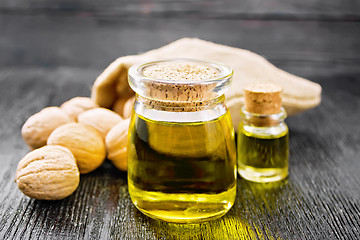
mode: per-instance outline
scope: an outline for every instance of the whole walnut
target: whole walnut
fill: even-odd
[[[99,132],[95,129],[89,126],[84,125],[80,123],[70,123],[59,127],[52,132],[48,139],[47,144],[52,145],[60,145],[65,147],[69,149],[73,154],[77,162],[78,167],[81,174],[88,173],[98,168],[103,162],[105,160],[106,154],[104,142]]]
[[[79,114],[85,111],[95,108],[99,107],[91,98],[85,97],[75,97],[63,103],[60,107],[62,109],[75,121],[77,121],[77,118]]]
[[[127,119],[122,121],[116,125],[110,130],[106,136],[105,141],[106,149],[108,154],[107,157],[115,166],[117,168],[120,170],[126,171],[127,169],[127,157],[128,133],[130,119]]]
[[[116,113],[108,109],[102,108],[96,108],[84,112],[79,115],[78,118],[78,122],[92,127],[99,131],[99,132],[103,138],[104,139],[109,130],[118,123],[122,120],[122,117]]]
[[[30,197],[35,199],[48,200],[57,200],[62,199],[72,194],[78,186],[80,181],[78,168],[76,165],[76,161],[70,150],[61,146],[53,145],[51,146],[47,146],[34,150],[26,155],[18,164],[16,175],[16,183],[21,192]]]
[[[63,110],[58,107],[47,107],[30,117],[24,124],[21,131],[22,136],[27,145],[32,149],[35,149],[46,145],[47,139],[54,129],[64,124],[69,123],[73,121]]]

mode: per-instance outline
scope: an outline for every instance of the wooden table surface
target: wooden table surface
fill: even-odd
[[[89,1],[5,0],[0,3],[0,233],[0,239],[360,239],[360,2],[354,0],[332,1],[258,0],[236,1],[204,0],[172,1],[152,0],[123,1]],[[197,37],[223,44],[248,49],[261,55],[280,68],[319,83],[323,86],[322,102],[319,107],[289,118],[287,122],[290,129],[290,175],[286,181],[276,184],[254,184],[239,178],[235,206],[220,220],[194,225],[170,224],[153,220],[143,215],[132,205],[127,188],[127,174],[117,170],[107,161],[95,172],[81,176],[79,188],[69,197],[60,201],[41,201],[29,199],[18,190],[14,181],[17,163],[29,151],[20,134],[20,128],[29,116],[48,106],[58,105],[74,96],[89,96],[92,83],[107,65],[117,57],[141,52],[161,46],[182,37]]]

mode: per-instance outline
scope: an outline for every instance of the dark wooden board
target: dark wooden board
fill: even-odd
[[[358,20],[359,4],[355,1],[330,2],[320,1],[305,1],[296,3],[287,1],[245,1],[243,5],[228,0],[229,7],[216,1],[190,1],[186,4],[180,1],[171,3],[166,1],[124,1],[124,7],[116,7],[114,1],[93,2],[81,1],[1,1],[0,6],[0,223],[0,239],[360,239],[360,233],[360,114],[360,24]],[[73,195],[61,201],[41,201],[29,199],[18,190],[14,181],[17,163],[29,151],[20,135],[20,128],[28,117],[47,106],[58,105],[75,96],[89,96],[91,85],[99,73],[116,57],[145,51],[162,45],[184,36],[197,37],[237,47],[249,49],[264,56],[280,68],[320,83],[323,87],[323,100],[319,107],[289,118],[287,122],[290,129],[290,175],[286,181],[276,184],[253,184],[239,178],[235,205],[226,216],[216,221],[194,225],[169,224],[153,220],[143,215],[132,205],[127,189],[127,174],[117,170],[107,161],[95,172],[81,176],[80,186]],[[150,3],[149,12],[145,11]]]
[[[51,15],[55,14],[66,15],[75,15],[79,14],[115,17],[151,17],[181,17],[204,18],[237,19],[278,19],[336,21],[358,21],[360,18],[360,3],[355,0],[330,1],[316,0],[305,0],[301,1],[291,0],[249,0],[243,1],[233,0],[221,1],[223,0],[171,1],[156,0],[150,1],[139,0],[117,1],[113,0],[97,1],[78,0],[80,1],[58,0],[51,1],[47,0],[20,0],[16,1],[8,0],[3,0],[0,4],[0,11],[4,13],[8,13],[38,15]]]
[[[1,56],[0,61],[0,67],[19,66],[30,66],[53,67],[62,66],[104,69],[110,62],[120,56],[135,54],[153,49],[183,37],[197,37],[219,43],[250,50],[264,56],[272,62],[277,63],[277,61],[289,62],[327,67],[331,65],[345,67],[347,71],[358,68],[360,48],[360,42],[356,36],[360,36],[360,22],[273,21],[247,20],[222,20],[212,19],[170,18],[165,20],[161,18],[100,18],[89,16],[36,16],[0,15],[1,40],[0,45]]]
[[[118,171],[108,162],[91,174],[82,175],[80,185],[76,192],[65,200],[52,202],[31,200],[21,194],[13,181],[17,163],[28,150],[20,136],[20,128],[27,117],[45,106],[58,105],[72,96],[89,95],[89,88],[98,71],[62,67],[54,70],[34,69],[11,69],[0,73],[0,85],[1,139],[0,146],[2,167],[0,173],[2,192],[0,196],[0,233],[3,238],[28,239],[56,239],[60,236],[64,239],[112,238],[125,239],[186,239],[225,239],[230,236],[234,239],[247,237],[293,239],[354,239],[360,236],[360,201],[360,161],[360,129],[358,125],[359,112],[353,112],[360,107],[360,75],[352,76],[347,75],[327,76],[317,79],[324,87],[323,102],[320,107],[288,119],[291,137],[290,142],[290,178],[281,184],[253,184],[238,178],[238,189],[236,203],[229,213],[220,220],[198,225],[180,225],[163,223],[149,219],[136,210],[132,204],[128,195],[126,174]]]

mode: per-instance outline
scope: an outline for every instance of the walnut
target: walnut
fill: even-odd
[[[32,198],[44,200],[57,200],[62,199],[70,195],[75,191],[79,184],[79,171],[76,165],[76,161],[72,153],[66,148],[61,146],[53,145],[51,146],[45,146],[29,153],[19,162],[16,174],[16,182],[19,189],[26,195]]]
[[[116,168],[120,170],[126,171],[127,169],[127,152],[128,136],[128,132],[130,119],[127,119],[120,122],[111,129],[106,136],[105,141],[105,143],[108,155],[107,158],[112,161]]]
[[[24,140],[31,149],[35,149],[46,145],[47,139],[54,129],[64,124],[72,122],[72,120],[63,110],[58,107],[47,107],[30,117],[25,123],[22,128],[21,133]]]
[[[79,115],[78,118],[78,122],[92,127],[99,131],[99,132],[103,138],[104,139],[109,130],[118,123],[122,120],[122,117],[116,113],[110,110],[103,108],[96,108],[84,112]]]
[[[60,107],[61,108],[75,121],[77,121],[77,118],[79,114],[87,110],[88,110],[99,107],[91,98],[85,97],[75,97],[63,103]]]
[[[135,100],[135,96],[128,98],[118,98],[115,102],[112,109],[119,114],[125,119],[130,117],[132,112],[133,107]]]
[[[52,132],[48,139],[47,144],[52,145],[60,145],[68,148],[73,154],[77,162],[78,167],[81,174],[88,173],[94,170],[100,166],[103,162],[106,156],[106,154],[104,142],[99,132],[95,129],[89,126],[84,125],[79,123],[70,123],[59,127]]]

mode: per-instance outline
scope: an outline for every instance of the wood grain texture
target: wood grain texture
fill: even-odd
[[[78,1],[77,4],[64,1],[20,1],[1,1],[0,8],[0,139],[0,239],[360,239],[360,130],[358,122],[360,117],[360,68],[359,21],[349,21],[348,16],[359,14],[357,2],[329,3],[322,1],[313,1],[313,8],[306,6],[307,1],[296,4],[283,1],[245,1],[243,6],[230,1],[231,8],[214,1],[189,1],[190,6],[180,2],[152,1],[152,10],[162,14],[150,14],[130,15],[150,3],[146,1],[124,2],[126,8],[113,10],[115,15],[111,16],[114,1],[94,2]],[[265,56],[278,67],[320,83],[323,87],[323,100],[319,107],[288,119],[290,134],[290,175],[286,181],[274,184],[257,184],[238,179],[237,196],[235,204],[228,214],[216,221],[193,225],[170,224],[150,219],[137,211],[131,202],[127,189],[127,175],[119,171],[108,161],[93,173],[82,175],[79,187],[70,197],[60,201],[41,201],[29,199],[18,190],[14,182],[17,163],[29,151],[20,136],[20,128],[29,116],[47,106],[58,105],[75,96],[89,96],[91,84],[109,62],[119,56],[145,51],[160,46],[183,36],[199,37],[224,44],[249,49]],[[214,4],[224,13],[240,13],[233,19],[221,19],[206,4]],[[90,8],[109,15],[84,14]],[[261,18],[261,14],[268,16],[275,13],[277,18],[272,20]],[[256,19],[241,17],[246,12],[257,15]],[[200,6],[205,5],[204,9],[191,11],[192,5]],[[168,15],[179,7],[179,13],[175,18]],[[74,11],[70,14],[53,14],[54,11]],[[285,19],[279,19],[280,14],[296,15]],[[33,15],[37,7],[43,10]],[[323,19],[324,15],[337,21]]]
[[[89,94],[89,87],[97,72],[93,71],[68,68],[62,68],[54,70],[14,69],[0,74],[1,103],[2,123],[0,136],[2,140],[0,144],[2,167],[0,171],[2,193],[0,199],[0,236],[6,239],[56,239],[60,236],[65,239],[111,239],[253,239],[355,239],[360,236],[359,184],[360,130],[356,127],[359,114],[353,112],[360,107],[359,74],[355,77],[346,76],[326,77],[318,80],[324,87],[323,102],[320,107],[289,119],[288,123],[290,130],[290,176],[287,181],[279,184],[255,184],[239,179],[236,203],[229,213],[220,220],[197,225],[185,225],[169,224],[149,219],[135,209],[128,195],[126,174],[118,171],[108,162],[95,172],[82,176],[80,185],[74,194],[62,201],[41,201],[31,200],[21,194],[13,181],[17,163],[28,151],[19,134],[19,130],[24,120],[31,114],[45,106],[57,105],[73,96]],[[52,81],[55,76],[58,81]]]
[[[360,17],[360,3],[355,0],[332,1],[314,0],[305,0],[301,1],[291,0],[245,0],[240,3],[236,0],[230,0],[224,1],[220,0],[174,1],[154,0],[150,1],[138,0],[128,1],[124,0],[120,1],[109,0],[101,1],[91,1],[81,0],[77,1],[61,0],[47,1],[49,0],[19,0],[15,1],[9,0],[5,0],[0,3],[0,11],[4,13],[19,14],[42,15],[78,15],[78,14],[108,17],[147,17],[156,17],[169,18],[178,17],[232,19],[280,19],[330,21],[359,21]]]
[[[31,66],[54,67],[60,66],[79,67],[88,67],[102,69],[119,56],[138,54],[161,46],[183,37],[197,37],[222,44],[247,49],[264,56],[272,62],[281,60],[319,65],[328,64],[339,65],[350,68],[358,68],[357,62],[359,61],[360,43],[356,37],[360,30],[360,22],[327,22],[285,21],[234,20],[201,19],[183,18],[179,19],[175,18],[166,19],[160,18],[151,19],[145,18],[111,18],[105,19],[88,16],[42,16],[0,15],[0,28],[2,32],[0,44],[1,53],[0,66]]]

